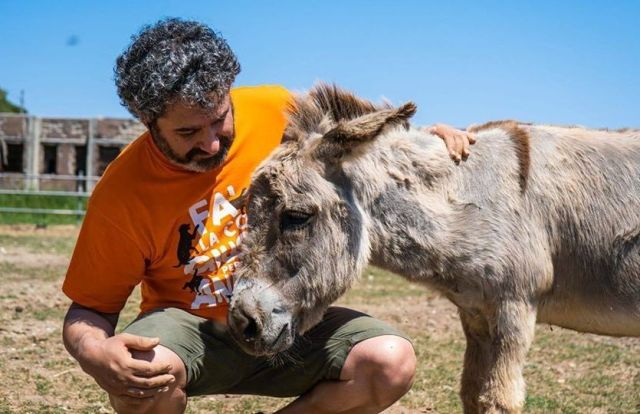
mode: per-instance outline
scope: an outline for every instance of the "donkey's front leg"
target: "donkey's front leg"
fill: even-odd
[[[498,304],[497,308],[485,315],[487,323],[487,336],[482,336],[482,330],[478,330],[477,341],[481,354],[475,357],[475,362],[480,364],[477,369],[481,382],[478,403],[479,411],[485,413],[518,413],[522,410],[525,398],[525,384],[522,373],[525,362],[526,355],[534,336],[536,317],[536,309],[531,303],[510,300]]]
[[[487,359],[489,355],[488,350],[490,343],[490,336],[489,327],[486,318],[479,311],[473,310],[459,309],[462,325],[466,338],[466,344],[460,394],[465,414],[478,414],[480,411],[479,400],[480,394],[484,380],[487,376],[488,363]]]

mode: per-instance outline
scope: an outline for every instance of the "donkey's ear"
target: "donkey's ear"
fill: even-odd
[[[381,134],[385,129],[401,125],[408,127],[408,120],[416,113],[417,107],[413,102],[409,102],[397,108],[385,109],[361,116],[352,120],[339,122],[338,125],[323,135],[322,141],[318,147],[319,155],[326,156],[340,157],[348,152],[359,144],[371,141]]]

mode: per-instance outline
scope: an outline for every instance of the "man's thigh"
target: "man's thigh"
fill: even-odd
[[[389,335],[406,336],[383,322],[351,309],[332,307],[327,312],[322,321],[303,336],[297,338],[291,349],[286,352],[270,358],[250,356],[239,349],[224,327],[179,309],[170,308],[151,312],[139,318],[126,328],[125,332],[144,336],[161,338],[160,343],[177,354],[184,362],[187,372],[187,395],[234,394],[250,394],[283,397],[298,396],[308,391],[318,382],[324,380],[338,380],[348,353],[357,343],[376,336]]]

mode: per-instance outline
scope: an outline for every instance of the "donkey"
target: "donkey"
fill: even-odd
[[[522,371],[537,321],[581,331],[616,336],[640,336],[640,130],[612,131],[524,124],[511,121],[493,122],[473,128],[478,138],[472,157],[460,166],[451,162],[439,139],[422,130],[411,128],[407,120],[417,111],[413,102],[401,106],[375,105],[338,88],[322,84],[295,99],[282,143],[254,173],[248,193],[248,234],[229,315],[230,332],[247,353],[269,356],[289,348],[296,334],[304,333],[321,319],[325,309],[351,286],[368,262],[440,291],[457,306],[467,342],[460,394],[465,412],[519,412],[523,407],[525,388]]]

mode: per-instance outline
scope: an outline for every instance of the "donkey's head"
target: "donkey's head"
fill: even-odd
[[[244,243],[242,265],[236,273],[237,281],[229,315],[229,325],[233,336],[245,351],[258,355],[274,354],[289,348],[296,335],[305,332],[320,320],[327,307],[346,291],[368,260],[369,250],[367,217],[359,205],[353,186],[353,180],[345,172],[344,165],[364,151],[375,138],[393,127],[408,125],[408,119],[415,113],[416,107],[412,102],[395,109],[389,106],[375,106],[333,86],[320,85],[296,99],[291,110],[290,120],[281,145],[255,172],[248,193],[248,236]]]

